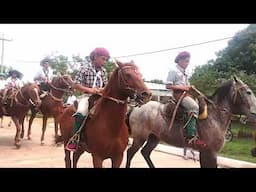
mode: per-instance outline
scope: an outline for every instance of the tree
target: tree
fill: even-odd
[[[256,24],[251,24],[253,25],[249,25],[246,29],[239,32],[228,42],[228,46],[223,50],[218,52],[217,54],[217,58],[215,62],[215,67],[218,71],[231,72],[243,71],[247,74],[249,75],[254,74],[256,73]]]

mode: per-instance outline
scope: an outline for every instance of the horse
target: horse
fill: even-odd
[[[20,148],[21,144],[21,126],[24,130],[23,123],[25,116],[28,111],[32,106],[36,108],[37,108],[41,105],[41,101],[39,97],[39,90],[40,90],[37,84],[33,83],[28,83],[21,87],[21,88],[16,90],[12,89],[8,89],[7,94],[10,97],[7,99],[7,103],[4,107],[2,103],[0,109],[0,117],[6,116],[10,116],[14,123],[16,127],[15,144],[16,148]],[[1,92],[2,96],[3,92]]]
[[[112,167],[119,168],[123,159],[123,153],[128,144],[128,130],[125,121],[125,116],[127,109],[127,97],[136,95],[136,100],[139,104],[143,104],[149,101],[151,97],[151,93],[144,83],[139,72],[137,67],[133,62],[129,63],[123,63],[116,61],[117,67],[112,73],[111,76],[100,97],[96,102],[93,108],[93,114],[89,116],[83,126],[81,134],[86,140],[85,145],[80,146],[73,154],[73,167],[76,168],[80,156],[86,151],[92,154],[91,155],[93,160],[93,166],[96,167],[101,168],[104,160],[110,158],[112,162]],[[65,109],[59,120],[60,124],[61,135],[56,141],[56,142],[64,141],[65,161],[65,167],[70,168],[72,164],[70,156],[70,151],[66,150],[65,147],[72,136],[73,135],[72,130],[74,120],[72,116],[75,110],[73,105]]]
[[[33,108],[31,108],[31,116],[29,120],[29,125],[27,135],[28,140],[32,139],[31,138],[30,136],[31,134],[31,126],[35,117],[36,117],[36,113],[40,110],[43,115],[42,135],[41,136],[41,145],[45,144],[44,143],[44,137],[46,128],[47,120],[48,117],[53,117],[54,119],[55,131],[55,138],[58,134],[58,125],[56,121],[56,118],[62,113],[63,109],[63,100],[62,98],[65,92],[68,92],[71,88],[73,82],[70,76],[68,75],[61,75],[63,76],[58,76],[54,77],[49,85],[50,85],[50,92],[46,92],[46,95],[41,99],[42,103],[38,111]],[[25,137],[24,136],[24,129],[22,129],[21,138]]]
[[[192,147],[199,151],[200,166],[203,168],[209,167],[210,168],[217,168],[217,153],[223,148],[225,141],[225,135],[231,121],[231,117],[232,113],[237,114],[243,114],[251,117],[255,119],[256,109],[256,99],[251,89],[246,84],[236,77],[231,80],[227,81],[217,89],[210,99],[205,96],[208,108],[208,118],[197,121],[197,131],[200,138],[206,142],[206,147],[204,148]],[[188,146],[184,138],[184,121],[176,118],[171,129],[169,127],[173,111],[175,105],[170,102],[163,104],[155,101],[151,101],[139,108],[135,107],[128,118],[131,132],[131,136],[133,139],[132,145],[127,149],[127,155],[126,168],[130,167],[131,161],[136,152],[143,146],[141,153],[150,168],[154,168],[154,165],[150,158],[150,155],[153,149],[158,145],[159,141],[163,141],[168,144],[179,147],[184,147]],[[181,110],[181,115],[183,112],[182,107],[177,108]]]

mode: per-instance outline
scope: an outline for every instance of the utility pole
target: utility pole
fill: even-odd
[[[1,59],[0,72],[4,72],[3,71],[4,61],[3,63],[4,59],[4,41],[12,41],[12,39],[6,39],[4,38],[4,34],[2,34],[2,38],[0,37],[1,42],[2,40],[2,50]]]

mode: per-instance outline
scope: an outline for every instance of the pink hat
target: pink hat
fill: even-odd
[[[109,51],[108,50],[104,48],[99,47],[97,48],[96,48],[92,51],[90,55],[90,59],[92,60],[96,57],[94,56],[104,56],[108,58],[111,57],[109,55]]]
[[[178,64],[179,60],[184,59],[190,57],[190,53],[186,51],[180,53],[176,56],[175,61],[176,64],[177,62]]]

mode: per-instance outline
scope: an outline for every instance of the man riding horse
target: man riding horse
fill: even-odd
[[[77,112],[73,115],[75,119],[75,121],[73,129],[73,134],[77,133],[82,123],[85,119],[88,113],[88,98],[91,94],[95,94],[99,92],[100,92],[100,88],[102,88],[106,85],[107,81],[107,73],[105,68],[104,67],[105,64],[109,58],[109,51],[104,48],[96,48],[91,52],[90,57],[90,61],[84,65],[81,66],[77,75],[75,78],[75,84],[73,88],[81,92],[85,93],[84,97],[80,99],[79,103],[78,104]],[[73,139],[75,140],[70,141],[66,148],[67,150],[74,151],[77,149],[78,140]]]
[[[176,68],[169,71],[167,79],[166,89],[170,89],[171,93],[175,96],[176,93],[181,93],[178,95],[183,95],[184,97],[181,102],[182,107],[186,108],[185,109],[185,121],[186,125],[185,129],[186,129],[185,139],[189,145],[190,144],[201,146],[205,146],[205,142],[199,139],[197,135],[196,134],[196,123],[199,113],[199,107],[198,103],[190,96],[186,94],[190,89],[191,87],[188,81],[187,75],[185,71],[189,63],[190,59],[190,53],[185,51],[178,54],[175,59],[175,63],[177,63]],[[177,100],[180,98],[174,98]]]
[[[13,89],[15,90],[21,88],[23,86],[23,82],[21,81],[22,75],[23,77],[22,73],[16,70],[10,70],[8,73],[8,74],[7,78],[8,77],[5,82],[5,88],[3,93],[2,104],[6,105],[7,103],[8,95],[9,97],[8,90]],[[13,91],[9,92],[10,93]]]
[[[53,76],[53,72],[51,68],[50,67],[50,61],[47,57],[40,62],[40,64],[41,68],[38,70],[34,78],[34,81],[40,86],[40,90],[43,91],[50,91],[50,88],[48,83],[51,82]]]

